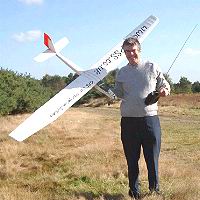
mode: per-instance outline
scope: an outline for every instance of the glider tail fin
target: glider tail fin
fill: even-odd
[[[54,45],[51,39],[48,34],[44,33],[44,43],[47,47],[48,49],[55,53],[56,53],[56,51],[54,47]]]
[[[46,45],[48,49],[41,53],[33,59],[38,62],[42,62],[56,55],[69,43],[69,40],[65,37],[60,40],[54,44],[52,40],[48,34],[44,33],[44,41],[45,47]]]

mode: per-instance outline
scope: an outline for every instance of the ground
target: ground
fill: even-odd
[[[128,189],[127,168],[120,139],[120,123],[119,102],[109,105],[105,104],[105,99],[101,101],[93,101],[87,106],[71,108],[66,113],[53,123],[28,139],[24,142],[17,142],[13,140],[8,135],[19,123],[29,116],[29,114],[1,117],[0,140],[0,199],[5,200],[61,200],[84,199],[129,200],[127,193]],[[200,95],[172,95],[168,97],[160,99],[159,106],[159,112],[162,129],[162,142],[159,171],[160,173],[161,195],[148,194],[147,172],[143,157],[141,155],[140,164],[140,177],[142,188],[143,200],[200,200],[200,103]]]

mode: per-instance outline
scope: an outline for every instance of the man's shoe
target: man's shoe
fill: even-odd
[[[139,193],[135,193],[131,190],[129,190],[128,194],[130,197],[136,199],[134,200],[139,200],[140,198],[140,194]]]
[[[154,194],[159,195],[161,194],[159,190],[160,189],[150,189],[150,194]]]

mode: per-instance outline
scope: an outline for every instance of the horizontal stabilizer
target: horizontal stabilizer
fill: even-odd
[[[62,50],[69,42],[69,40],[65,37],[61,39],[57,42],[54,45],[50,37],[45,33],[44,34],[44,43],[48,48],[48,49],[44,51],[45,52],[39,54],[39,55],[34,58],[34,60],[38,62],[42,62],[54,56]]]
[[[56,53],[51,51],[52,50],[48,49],[47,50],[42,53],[41,53],[37,56],[33,59],[38,62],[42,62],[56,55]]]
[[[69,41],[68,38],[65,37],[61,39],[54,44],[54,47],[56,51],[56,53],[60,52],[64,47],[68,45]]]

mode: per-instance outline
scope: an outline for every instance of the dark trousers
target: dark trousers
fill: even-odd
[[[140,157],[141,147],[143,148],[143,152],[145,160],[147,167],[148,173],[149,189],[159,191],[158,168],[158,161],[160,152],[161,140],[161,133],[160,122],[158,116],[148,116],[144,117],[121,117],[121,138],[125,155],[127,162],[128,166],[128,170],[129,186],[133,193],[139,193],[139,169],[138,162]]]

